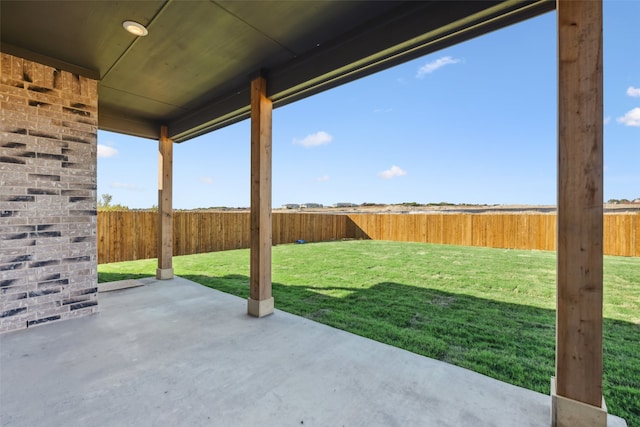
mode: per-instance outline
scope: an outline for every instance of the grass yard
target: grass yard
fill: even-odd
[[[555,252],[528,251],[365,240],[277,246],[273,248],[273,291],[276,308],[420,354],[464,367],[503,381],[548,394],[550,377],[554,374],[555,342]],[[640,427],[640,258],[607,257],[604,262],[604,393],[609,412],[625,418],[630,427]],[[247,299],[249,289],[249,250],[235,250],[173,258],[176,275]],[[154,276],[156,259],[99,265],[100,282]]]

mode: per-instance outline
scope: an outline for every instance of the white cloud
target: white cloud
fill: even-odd
[[[115,182],[110,185],[111,188],[115,188],[133,190],[142,190],[137,185],[128,183]]]
[[[617,119],[618,122],[628,126],[640,127],[640,107],[636,107],[625,114],[624,116]]]
[[[640,97],[640,88],[636,88],[632,86],[630,86],[627,90],[626,94],[631,97]]]
[[[612,117],[608,116],[604,118],[603,123],[605,125],[609,124],[611,120],[611,118]]]
[[[308,148],[323,145],[329,144],[333,139],[331,135],[324,131],[319,131],[318,133],[312,134],[307,135],[304,139],[294,139],[292,144],[301,145]]]
[[[384,179],[390,179],[394,177],[401,176],[403,176],[407,174],[407,172],[401,168],[395,165],[392,165],[390,169],[384,171],[379,173],[379,176]]]
[[[324,175],[315,179],[317,180],[315,181],[320,182],[325,182],[329,180],[330,179],[328,175]]]
[[[212,185],[214,181],[213,178],[207,176],[203,176],[199,178],[199,182],[200,182],[207,185]]]
[[[431,73],[440,68],[450,64],[455,64],[460,62],[460,59],[457,59],[450,56],[445,56],[428,63],[419,68],[416,75],[416,78],[422,78],[426,75]]]
[[[97,144],[97,156],[100,158],[106,158],[114,156],[118,154],[118,150],[112,147],[105,145],[101,144]]]

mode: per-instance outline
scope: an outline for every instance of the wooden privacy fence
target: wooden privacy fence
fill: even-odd
[[[272,225],[273,244],[293,243],[299,240],[313,242],[346,239],[366,239],[400,241],[534,250],[555,250],[556,238],[556,214],[336,214],[314,213],[285,213],[273,212]],[[249,248],[250,239],[249,212],[177,211],[174,215],[174,255],[184,255],[243,248]],[[157,213],[149,211],[100,211],[98,215],[98,263],[105,263],[153,258],[157,257]],[[604,253],[608,255],[640,256],[640,214],[605,214],[604,219]]]
[[[500,248],[554,250],[556,235],[556,215],[542,214],[401,214],[371,215],[355,214],[350,216],[358,229],[364,231],[369,239],[429,243]],[[359,239],[365,235],[357,235]]]
[[[248,212],[186,211],[175,211],[174,215],[173,232],[174,240],[173,251],[174,255],[184,255],[244,248],[248,248],[250,243],[250,217]],[[99,211],[98,216],[98,263],[106,263],[153,258],[157,257],[157,212],[145,211]],[[272,213],[272,234],[273,244],[291,243],[301,239],[310,242],[337,240],[355,235],[354,227],[348,228],[349,221],[347,216],[340,215],[281,213]]]

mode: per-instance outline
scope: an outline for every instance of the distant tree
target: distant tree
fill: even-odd
[[[101,199],[98,201],[97,206],[98,210],[105,211],[130,210],[128,207],[120,204],[112,205],[113,196],[107,193],[101,195]]]
[[[454,206],[454,204],[449,202],[439,202],[437,203],[433,202],[426,205],[431,206]]]
[[[111,207],[111,202],[113,198],[113,196],[107,193],[105,193],[101,195],[101,200],[98,201],[98,208],[100,208],[107,209]]]

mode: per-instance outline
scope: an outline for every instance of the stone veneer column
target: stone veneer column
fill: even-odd
[[[0,60],[0,332],[21,329],[48,322],[84,316],[97,311],[96,184],[97,124],[97,81],[2,53]]]

